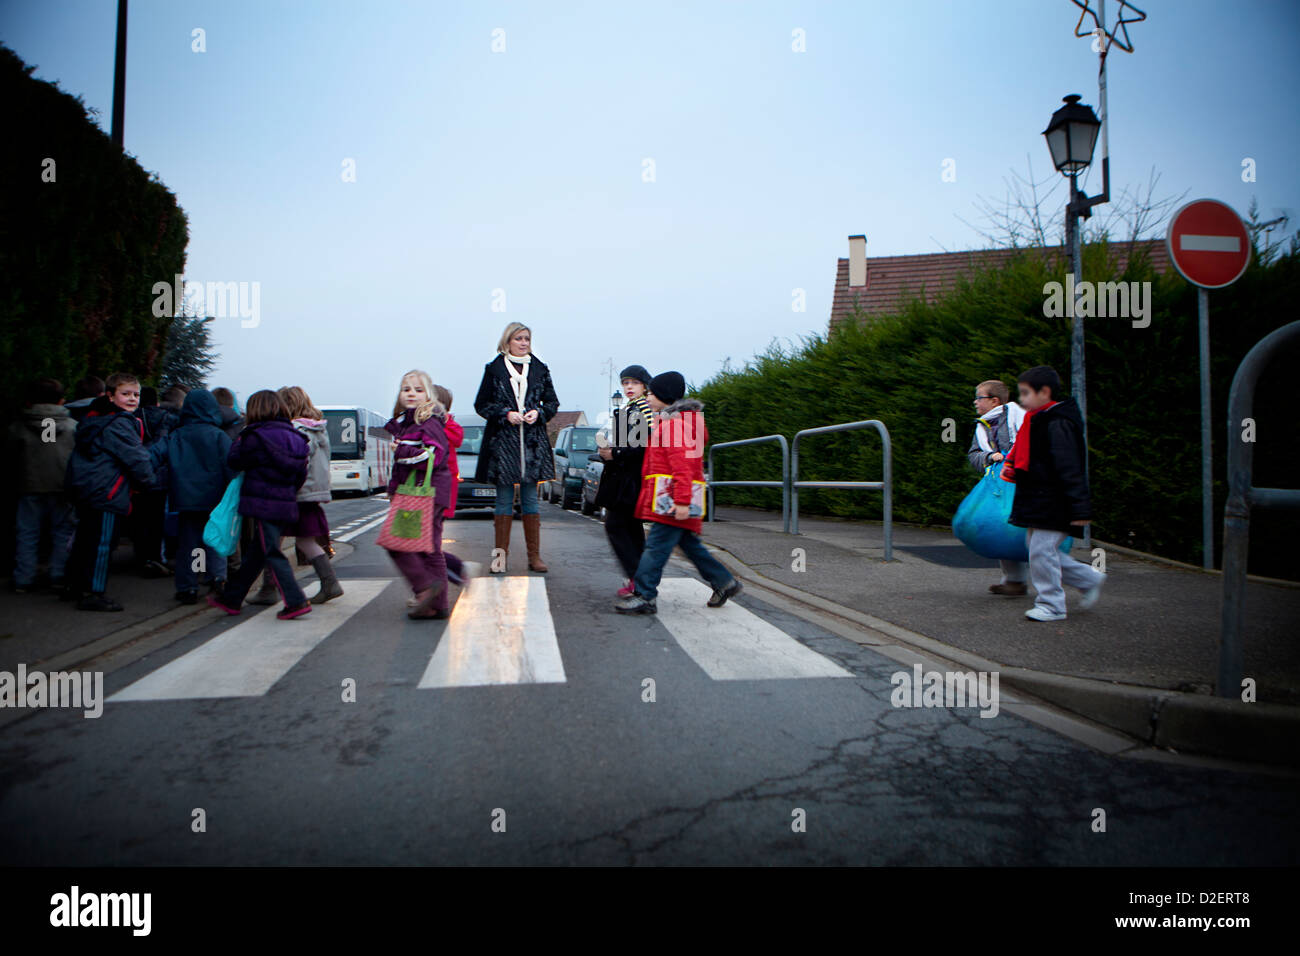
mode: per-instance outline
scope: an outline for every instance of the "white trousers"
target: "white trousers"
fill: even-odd
[[[1002,574],[1002,584],[1013,583],[1026,583],[1028,578],[1028,564],[1024,562],[1002,559],[1000,563]]]
[[[1063,584],[1085,591],[1101,581],[1103,575],[1089,565],[1078,561],[1058,550],[1061,543],[1067,535],[1056,531],[1030,528],[1027,533],[1031,582],[1037,593],[1036,605],[1059,614],[1066,612]]]

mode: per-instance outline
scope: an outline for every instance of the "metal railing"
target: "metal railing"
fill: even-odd
[[[1250,515],[1252,508],[1279,509],[1300,509],[1300,489],[1256,488],[1252,484],[1254,442],[1243,439],[1244,420],[1252,417],[1254,394],[1259,377],[1278,350],[1300,340],[1300,322],[1293,322],[1275,330],[1256,343],[1241,362],[1233,379],[1228,405],[1228,495],[1224,510],[1223,579],[1219,667],[1217,692],[1220,697],[1236,697],[1240,695],[1243,664],[1241,629],[1243,621],[1248,552]]]
[[[801,488],[882,490],[883,497],[884,560],[892,561],[892,455],[890,438],[886,426],[880,420],[866,420],[801,430],[795,434],[792,445],[790,527],[791,533],[798,534],[798,493]],[[802,438],[874,427],[881,437],[883,452],[883,467],[882,480],[870,482],[856,481],[798,481],[799,444]]]
[[[707,520],[711,523],[714,519],[714,487],[778,487],[782,489],[782,510],[783,532],[790,532],[790,450],[786,438],[780,435],[768,435],[755,438],[719,443],[710,446],[707,455]],[[774,442],[780,445],[782,456],[781,481],[714,481],[713,455],[718,449],[760,444]]]

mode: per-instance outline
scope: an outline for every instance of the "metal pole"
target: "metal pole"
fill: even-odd
[[[1078,406],[1084,425],[1084,453],[1085,477],[1088,473],[1086,386],[1084,321],[1079,309],[1077,299],[1082,278],[1081,259],[1082,240],[1080,235],[1077,210],[1078,206],[1078,195],[1076,174],[1070,176],[1070,202],[1067,208],[1067,242],[1074,285],[1073,318],[1071,341],[1071,392]],[[1083,543],[1085,550],[1091,551],[1091,524],[1083,526]]]
[[[114,84],[111,129],[111,139],[119,149],[123,147],[124,138],[124,112],[127,32],[127,0],[118,0]]]
[[[1203,531],[1203,568],[1211,571],[1214,567],[1213,502],[1212,475],[1211,400],[1209,327],[1208,310],[1208,289],[1198,286],[1199,349],[1200,355],[1201,450],[1202,517]]]

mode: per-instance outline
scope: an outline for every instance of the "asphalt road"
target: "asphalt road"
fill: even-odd
[[[899,664],[746,593],[723,611],[702,611],[704,592],[671,565],[661,617],[619,617],[610,609],[618,575],[598,522],[543,505],[545,576],[524,571],[522,527],[516,522],[511,579],[480,578],[463,594],[450,622],[407,620],[406,590],[368,529],[338,570],[350,595],[295,622],[276,622],[271,610],[230,618],[211,612],[198,629],[105,677],[109,700],[98,720],[67,710],[39,710],[0,731],[0,862],[57,865],[485,864],[1294,865],[1300,856],[1296,779],[1109,757],[1004,710],[991,719],[970,708],[895,708],[890,698]],[[449,550],[483,562],[491,543],[491,519],[468,516],[448,524]],[[379,499],[332,502],[331,523],[356,531],[384,507]],[[1095,830],[1096,809],[1105,810],[1105,832]]]

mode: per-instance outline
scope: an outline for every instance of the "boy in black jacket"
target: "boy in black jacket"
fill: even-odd
[[[1074,398],[1057,399],[1062,387],[1058,373],[1048,366],[1035,366],[1018,377],[1020,403],[1027,413],[1003,469],[1002,478],[1017,484],[1010,522],[1027,530],[1031,582],[1037,593],[1036,605],[1025,614],[1032,621],[1048,622],[1066,619],[1063,582],[1084,592],[1079,608],[1086,609],[1096,603],[1106,575],[1058,550],[1065,538],[1080,531],[1091,519],[1091,500],[1086,472],[1083,422]]]

